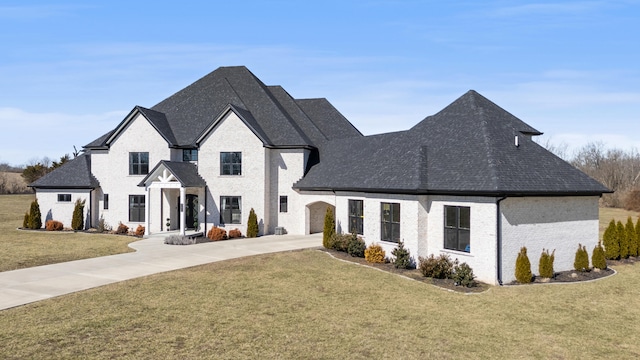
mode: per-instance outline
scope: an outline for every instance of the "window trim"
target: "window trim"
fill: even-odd
[[[59,193],[61,194],[57,194],[57,202],[71,202],[71,199],[72,197],[70,193]],[[68,201],[67,199],[68,197]]]
[[[349,233],[354,233],[354,222],[356,228],[357,228],[355,232],[360,235],[364,235],[363,229],[364,225],[364,201],[357,199],[348,199],[348,219]],[[353,205],[359,204],[358,209],[360,213],[353,212],[352,214]]]
[[[129,175],[147,175],[149,172],[149,152],[129,152]],[[141,155],[146,155],[146,159],[142,158]],[[135,156],[138,159],[134,159]]]
[[[463,206],[445,205],[444,207],[443,248],[447,250],[463,252],[464,253],[470,253],[471,237],[471,208],[468,206]],[[447,214],[449,209],[455,209],[455,225],[451,225],[446,222],[448,221]],[[467,220],[468,228],[462,227],[461,214],[461,210],[465,208],[469,217]],[[448,247],[448,233],[453,231],[455,231],[455,239],[456,247]],[[463,249],[461,245],[461,234],[467,233],[468,243]]]
[[[242,196],[220,196],[220,224],[224,225],[229,224],[242,224]],[[231,222],[226,222],[224,218],[225,217],[223,211],[230,211],[229,214]],[[237,209],[234,209],[233,206],[233,199],[237,199]],[[224,206],[229,203],[232,207],[228,210]],[[237,221],[234,221],[234,213],[238,215],[237,217]]]
[[[381,241],[391,242],[395,243],[399,243],[401,236],[401,214],[400,203],[395,203],[381,202],[380,211],[380,216],[381,230],[380,237]],[[384,208],[386,204],[390,206],[389,221],[385,220]],[[388,231],[386,231],[389,235],[389,237],[385,239],[385,226],[389,227]],[[393,233],[397,233],[397,238],[392,238],[394,237]],[[393,221],[396,216],[398,221]],[[397,211],[393,210],[397,207]]]
[[[279,212],[282,213],[287,213],[288,211],[288,196],[284,195],[281,195],[279,198]]]
[[[129,204],[128,202],[129,216],[129,222],[136,223],[144,223],[146,220],[146,195],[128,195]],[[137,212],[137,217],[132,216]],[[132,211],[137,204],[137,207],[135,207],[136,211]]]
[[[242,176],[242,152],[237,151],[233,152],[225,151],[227,152],[220,152],[220,176]],[[234,162],[233,156],[238,156],[239,161]],[[229,155],[229,161],[225,162],[225,155]],[[224,173],[226,168],[228,173]]]

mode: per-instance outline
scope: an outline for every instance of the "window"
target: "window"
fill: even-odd
[[[129,222],[145,222],[145,195],[129,195]]]
[[[348,200],[349,218],[349,233],[356,233],[362,235],[363,233],[363,200]]]
[[[220,171],[220,175],[241,175],[242,153],[240,152],[220,152],[220,164],[221,162]]]
[[[71,202],[71,194],[58,194],[58,202]]]
[[[149,152],[129,152],[129,175],[143,175],[148,174],[149,168]]]
[[[279,210],[281,213],[285,213],[288,212],[288,197],[286,196],[280,196],[279,201]]]
[[[196,161],[198,160],[198,150],[196,149],[183,149],[183,162]]]
[[[223,224],[241,224],[241,197],[232,197],[224,196],[220,198],[220,213],[221,217],[220,222]]]
[[[109,196],[108,194],[104,194],[103,197],[103,206],[104,210],[105,210],[109,209]]]
[[[400,242],[400,203],[381,203],[381,241]]]
[[[447,249],[468,252],[470,252],[470,207],[445,206],[445,241],[444,248]]]

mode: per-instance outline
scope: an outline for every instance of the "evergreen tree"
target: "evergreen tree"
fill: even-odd
[[[637,220],[635,227],[636,237],[637,246],[638,250],[638,254],[640,255],[640,216]]]
[[[254,238],[258,236],[259,228],[258,224],[257,217],[253,208],[251,208],[249,215],[247,226],[247,230],[246,237],[250,238]]]
[[[409,250],[405,248],[402,240],[398,242],[398,246],[392,250],[392,254],[394,257],[393,264],[395,268],[405,269],[412,268],[412,263],[411,258]]]
[[[634,223],[629,215],[625,228],[625,235],[627,239],[629,246],[629,256],[634,256],[635,258],[638,254],[638,247]]]
[[[328,206],[326,211],[324,223],[323,238],[323,246],[328,249],[332,248],[332,243],[331,245],[332,238],[335,233],[335,221],[334,217],[333,212],[330,206]]]
[[[75,205],[72,217],[72,221],[71,226],[73,230],[83,230],[84,226],[84,212],[85,200],[76,199]]]
[[[579,246],[575,256],[574,265],[574,269],[577,271],[587,271],[590,269],[589,266],[589,258],[588,253],[585,246],[582,246],[580,243]]]
[[[28,229],[29,227],[29,212],[26,212],[23,219],[23,224],[22,228],[24,229]]]
[[[629,245],[627,237],[625,228],[621,221],[618,221],[617,224],[616,236],[617,236],[620,246],[620,258],[628,258],[629,254]]]
[[[31,203],[29,214],[29,221],[28,228],[31,229],[40,229],[42,226],[41,214],[38,203],[37,198]]]
[[[539,262],[539,276],[546,278],[552,278],[554,274],[553,264],[555,257],[555,249],[550,255],[548,250],[543,250]]]
[[[603,270],[607,268],[607,266],[605,256],[605,252],[600,242],[594,247],[594,249],[592,255],[592,264],[594,268],[597,268]]]
[[[612,219],[609,224],[604,233],[603,238],[604,247],[605,253],[605,258],[611,260],[615,260],[620,258],[620,248],[616,233],[617,233],[617,227],[615,222],[616,221]]]
[[[527,255],[527,251],[526,247],[522,247],[517,257],[516,262],[516,267],[515,274],[516,280],[520,283],[525,284],[531,282],[533,277],[531,270],[531,265]]]

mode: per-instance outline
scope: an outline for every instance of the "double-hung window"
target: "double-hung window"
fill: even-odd
[[[242,152],[220,152],[220,175],[242,175]]]
[[[148,174],[149,170],[149,152],[129,152],[129,175],[144,175]]]
[[[348,200],[349,218],[349,232],[358,234],[363,235],[363,216],[364,218],[363,209],[363,200],[352,200]]]
[[[400,242],[400,203],[381,203],[381,241]]]
[[[129,222],[145,222],[145,195],[129,195]]]
[[[288,197],[286,196],[280,196],[279,199],[279,212],[283,213],[287,213],[288,211]]]
[[[223,224],[241,224],[241,197],[237,196],[222,196],[220,199],[220,215],[221,217],[220,222]]]
[[[445,239],[444,248],[447,249],[466,252],[470,252],[470,207],[450,206],[445,206],[445,225],[444,229],[445,233]]]

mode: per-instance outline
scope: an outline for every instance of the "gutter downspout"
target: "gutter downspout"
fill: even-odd
[[[502,276],[502,225],[501,216],[500,203],[508,197],[504,196],[497,199],[496,204],[496,238],[497,242],[496,249],[496,254],[497,276],[498,283],[501,287],[503,285]]]

